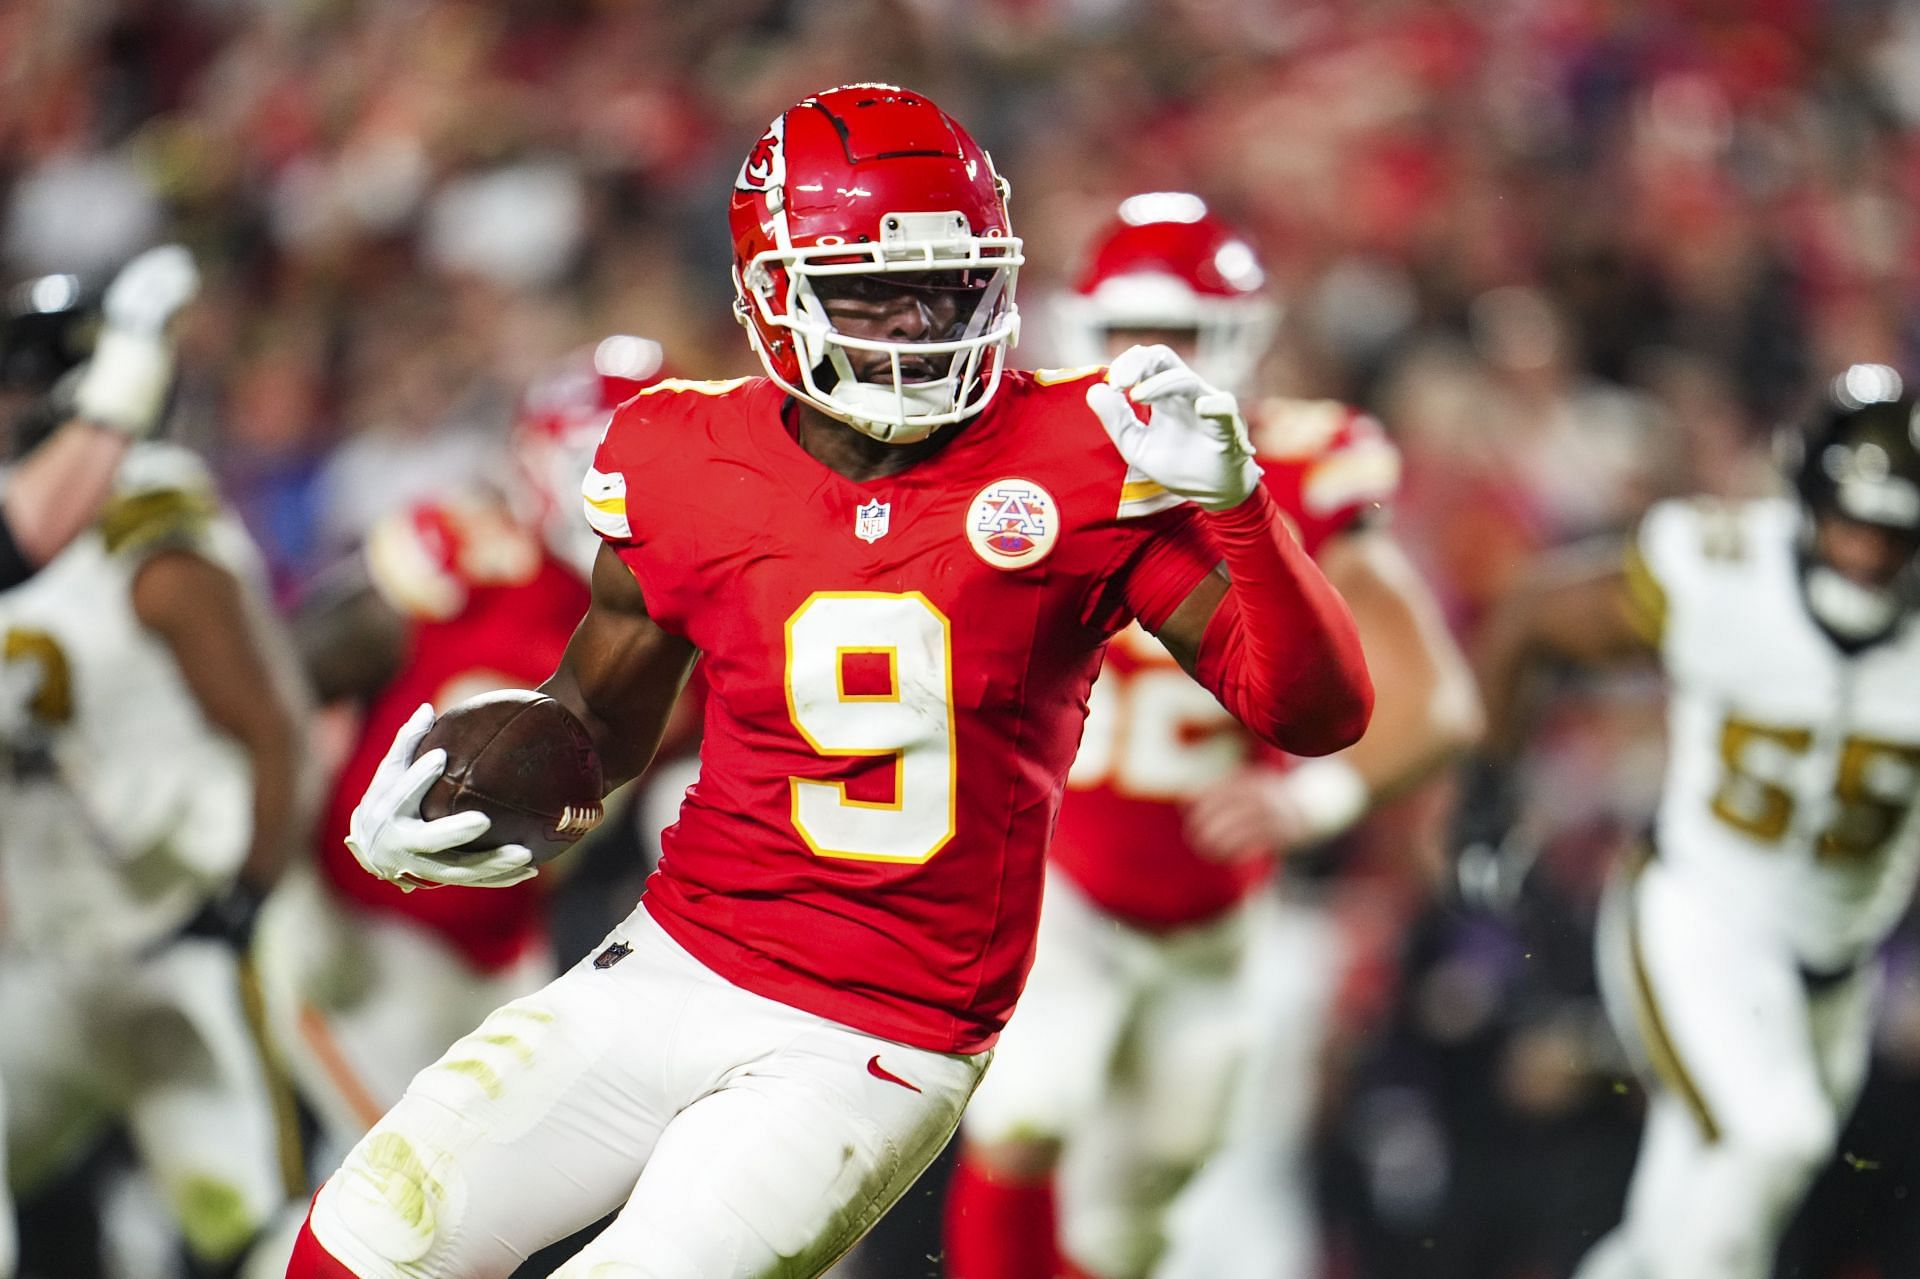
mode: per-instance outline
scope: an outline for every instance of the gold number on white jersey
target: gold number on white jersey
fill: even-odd
[[[956,802],[951,626],[947,618],[921,593],[816,592],[786,621],[786,695],[792,724],[815,752],[826,757],[893,757],[891,800],[850,799],[845,783],[790,777],[792,824],[811,850],[818,856],[919,864],[933,857],[955,834]]]
[[[1818,838],[1817,854],[1825,860],[1856,861],[1871,858],[1897,833],[1920,791],[1920,746],[1851,735],[1842,742],[1833,790],[1834,816]],[[1709,805],[1714,815],[1729,826],[1765,844],[1779,841],[1790,827],[1795,807],[1794,794],[1767,775],[1777,776],[1811,748],[1815,736],[1810,729],[1762,725],[1730,716],[1722,728],[1720,748],[1726,772]]]
[[[1779,772],[1780,764],[1768,765],[1765,760],[1806,753],[1814,737],[1810,729],[1767,726],[1729,716],[1721,733],[1720,751],[1726,772],[1710,803],[1711,811],[1724,823],[1760,842],[1771,843],[1783,837],[1790,825],[1795,799],[1787,789],[1768,779],[1767,774]]]
[[[9,665],[18,664],[38,667],[37,685],[27,708],[35,719],[49,727],[69,723],[74,715],[70,667],[67,658],[52,635],[36,629],[17,628],[7,630],[0,644],[0,659]]]
[[[1827,859],[1854,860],[1871,857],[1896,834],[1912,807],[1920,784],[1920,746],[1852,736],[1843,744],[1835,787],[1836,814],[1819,840],[1819,855]]]

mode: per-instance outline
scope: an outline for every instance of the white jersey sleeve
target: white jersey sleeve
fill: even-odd
[[[1625,569],[1636,624],[1647,638],[1667,653],[1671,634],[1687,635],[1698,614],[1704,587],[1711,582],[1716,571],[1743,558],[1752,535],[1739,505],[1702,499],[1671,499],[1654,504],[1645,514],[1627,551]]]

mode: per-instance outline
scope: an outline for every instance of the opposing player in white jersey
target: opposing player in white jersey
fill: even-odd
[[[304,808],[298,772],[303,724],[290,650],[271,620],[263,569],[245,532],[218,505],[203,467],[185,450],[147,442],[131,449],[102,519],[0,603],[0,989],[0,1077],[8,1094],[7,1149],[14,1187],[27,1194],[80,1155],[109,1123],[123,1121],[198,1263],[215,1272],[238,1264],[292,1189],[282,1121],[249,1019],[240,955],[253,906],[275,881],[297,836]]]
[[[1073,1273],[1120,1279],[1151,1274],[1266,1279],[1318,1272],[1302,1149],[1343,950],[1334,925],[1317,905],[1262,892],[1281,854],[1340,834],[1378,799],[1416,782],[1474,740],[1479,716],[1467,667],[1382,519],[1400,474],[1398,454],[1373,418],[1341,404],[1248,397],[1273,331],[1274,308],[1250,244],[1190,193],[1132,196],[1097,240],[1076,292],[1058,303],[1072,359],[1099,360],[1137,340],[1180,349],[1213,383],[1243,392],[1268,493],[1353,610],[1377,689],[1376,718],[1366,737],[1346,753],[1302,764],[1261,751],[1149,635],[1125,630],[1106,653],[1051,851],[1039,945],[1027,992],[964,1119],[962,1160],[948,1204],[948,1255],[956,1279],[1052,1279],[1057,1267],[1050,1190],[1058,1186],[1058,1246]],[[1205,1166],[1171,1220],[1168,1211],[1188,1178]]]
[[[1581,1279],[1758,1279],[1771,1273],[1780,1232],[1834,1146],[1861,1086],[1868,1058],[1874,951],[1906,908],[1920,870],[1920,630],[1913,613],[1920,596],[1920,405],[1891,368],[1861,364],[1835,379],[1829,404],[1804,438],[1793,497],[1661,502],[1646,515],[1621,567],[1557,572],[1521,594],[1495,619],[1480,663],[1499,745],[1516,741],[1529,659],[1548,655],[1596,665],[1656,655],[1670,682],[1666,783],[1648,854],[1620,871],[1603,911],[1597,950],[1602,989],[1621,1036],[1645,1069],[1651,1100],[1624,1221],[1582,1263]]]

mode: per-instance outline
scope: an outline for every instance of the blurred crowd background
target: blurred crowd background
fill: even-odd
[[[162,237],[187,242],[209,278],[182,339],[183,385],[172,431],[210,456],[291,602],[381,514],[403,500],[503,474],[499,450],[520,386],[552,358],[611,331],[660,339],[676,372],[710,378],[758,371],[731,313],[724,203],[740,158],[778,110],[811,90],[850,80],[892,79],[928,93],[974,130],[1012,183],[1014,225],[1027,244],[1020,363],[1049,364],[1048,294],[1069,284],[1081,247],[1123,196],[1145,189],[1193,189],[1250,232],[1286,309],[1265,382],[1274,393],[1348,398],[1378,412],[1407,458],[1397,524],[1465,639],[1519,571],[1556,546],[1625,530],[1651,499],[1681,490],[1750,494],[1774,484],[1769,441],[1824,377],[1856,360],[1912,368],[1920,333],[1920,5],[1874,0],[820,0],[11,0],[0,8],[0,252],[8,279],[56,269],[98,277]],[[1565,685],[1530,763],[1535,873],[1504,911],[1465,911],[1442,890],[1456,786],[1435,787],[1373,823],[1319,875],[1356,939],[1322,1122],[1324,1208],[1344,1274],[1497,1279],[1560,1275],[1616,1213],[1637,1126],[1635,1095],[1592,998],[1587,927],[1601,872],[1650,812],[1660,773],[1658,688],[1630,679]],[[1836,1172],[1790,1244],[1788,1273],[1807,1276],[1920,1275],[1909,1188],[1920,1173],[1920,954],[1896,947],[1879,1071]],[[930,1274],[929,1189],[902,1213],[868,1264],[872,1275]]]

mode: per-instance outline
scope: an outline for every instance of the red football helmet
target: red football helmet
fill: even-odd
[[[529,527],[537,529],[551,552],[586,576],[598,551],[599,538],[581,517],[581,484],[615,408],[664,376],[664,353],[658,341],[618,334],[604,339],[595,347],[574,352],[537,377],[524,392],[509,444],[520,477],[513,494],[514,507]]]
[[[774,120],[740,169],[730,207],[737,314],[769,376],[793,396],[883,442],[910,442],[979,412],[994,395],[1019,324],[1013,297],[1022,244],[1009,232],[1005,185],[986,154],[958,123],[922,95],[889,85],[847,85],[807,98]],[[918,342],[863,339],[836,332],[813,284],[824,276],[930,274],[973,295],[973,309],[959,337]],[[860,383],[847,356],[849,350],[889,354],[889,382]],[[947,375],[931,382],[903,380],[900,359],[917,355],[946,360]]]
[[[1247,395],[1259,362],[1273,336],[1279,309],[1263,292],[1265,276],[1250,244],[1195,195],[1160,191],[1132,196],[1120,205],[1116,219],[1095,241],[1091,259],[1071,295],[1058,299],[1059,343],[1068,364],[1101,364],[1110,359],[1109,336],[1112,330],[1195,330],[1197,347],[1190,364],[1206,379],[1222,389]]]

